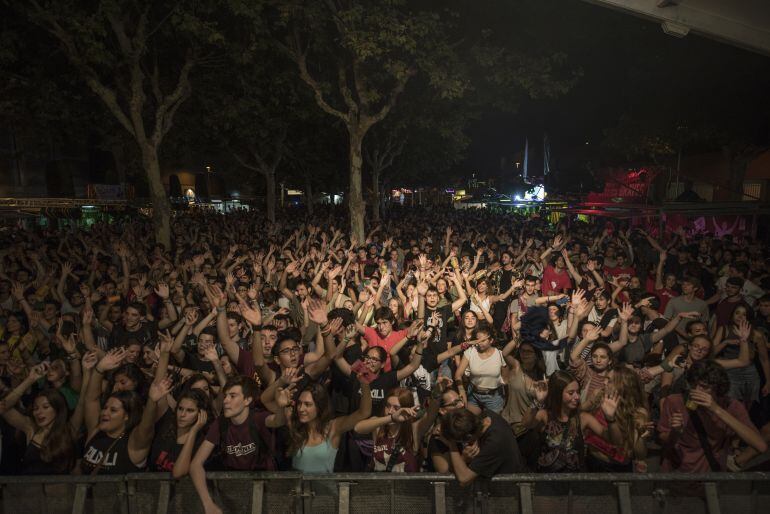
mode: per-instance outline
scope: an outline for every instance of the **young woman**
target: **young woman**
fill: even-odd
[[[358,409],[349,415],[334,418],[327,390],[323,385],[316,383],[307,384],[299,393],[288,420],[289,436],[288,454],[292,459],[292,469],[305,473],[333,473],[337,453],[343,435],[354,428],[357,424],[371,415],[372,400],[368,382],[363,375],[358,375],[362,396]],[[298,381],[294,370],[290,370],[272,384],[262,395],[262,402],[271,409],[278,409],[274,404],[276,391],[280,388],[292,386]]]
[[[587,428],[602,437],[608,434],[607,427],[601,424],[592,414],[580,411],[580,388],[578,382],[569,372],[558,371],[549,378],[548,384],[538,383],[536,387],[536,401],[524,421],[525,426],[541,433],[541,444],[538,459],[538,472],[579,472],[585,470],[585,444],[583,433]],[[617,393],[611,393],[604,396],[601,402],[601,410],[610,427],[609,434],[617,433],[615,415],[618,402]]]
[[[741,367],[731,367],[727,372],[730,379],[730,397],[743,402],[747,409],[751,409],[752,404],[757,401],[761,392],[763,396],[770,394],[770,362],[768,355],[766,340],[763,334],[752,327],[747,308],[743,305],[738,305],[733,312],[730,324],[717,329],[713,354],[720,358],[729,360],[738,358],[740,351],[738,331],[741,325],[748,324],[750,328],[749,345],[749,363]],[[760,392],[760,378],[755,361],[759,363],[765,377],[765,384]]]
[[[493,320],[490,314],[491,308],[497,302],[506,300],[513,292],[516,287],[521,287],[521,281],[515,281],[508,290],[497,295],[492,295],[488,294],[489,288],[489,283],[486,278],[480,280],[476,283],[476,287],[471,286],[469,279],[465,276],[465,286],[469,297],[471,301],[470,309],[480,317],[484,317],[487,322],[492,323]]]
[[[546,366],[541,352],[528,342],[520,343],[517,337],[510,342],[502,351],[507,365],[504,372],[505,383],[508,390],[506,406],[501,413],[502,417],[508,422],[517,438],[519,448],[530,470],[536,468],[537,451],[539,440],[536,434],[521,423],[529,410],[535,395],[535,384],[546,379],[545,371]]]
[[[25,434],[26,448],[22,461],[22,474],[39,475],[68,474],[72,470],[75,460],[75,440],[74,435],[79,427],[80,416],[73,416],[72,420],[68,420],[69,411],[64,396],[55,389],[45,389],[35,395],[33,400],[31,416],[24,415],[14,408],[23,394],[47,373],[47,367],[44,363],[31,369],[26,379],[0,402],[3,417],[12,426]],[[91,357],[95,360],[95,354]]]
[[[411,390],[399,387],[388,392],[386,396],[383,416],[376,416],[359,422],[354,426],[357,434],[372,434],[374,445],[372,462],[374,471],[401,472],[419,472],[419,450],[420,442],[430,427],[438,411],[438,402],[433,402],[432,415],[425,415],[417,420],[417,410],[414,404],[414,396]]]
[[[506,364],[501,351],[493,346],[492,328],[486,325],[476,328],[474,338],[476,345],[465,350],[460,364],[455,373],[455,379],[468,409],[478,415],[485,408],[499,414],[504,407],[505,397],[502,388],[503,384],[502,371]],[[469,385],[467,394],[462,384],[466,369],[469,370]]]
[[[85,395],[85,419],[87,434],[83,458],[80,464],[81,474],[123,474],[141,471],[145,466],[149,445],[145,449],[140,438],[140,431],[136,430],[142,418],[142,407],[139,396],[134,391],[122,391],[112,392],[101,406],[100,399],[103,377],[105,373],[120,366],[125,356],[125,349],[119,348],[110,351],[95,365],[93,375],[88,384]],[[150,423],[154,420],[145,420]]]
[[[593,472],[632,472],[634,461],[643,462],[647,455],[646,438],[651,435],[650,418],[646,404],[643,386],[637,374],[625,367],[619,367],[612,372],[607,390],[617,394],[617,407],[615,415],[615,423],[621,437],[622,444],[614,444],[589,429],[585,439],[588,449],[587,468]],[[593,413],[598,422],[606,429],[609,423],[601,407],[601,402],[595,401],[593,405],[588,406],[587,410]],[[640,465],[640,469],[646,469],[645,465]]]

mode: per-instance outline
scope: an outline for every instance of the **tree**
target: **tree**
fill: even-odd
[[[206,49],[222,39],[214,23],[216,3],[184,1],[180,2],[144,0],[129,3],[116,0],[100,0],[96,5],[69,0],[31,0],[18,5],[32,22],[45,29],[56,41],[71,65],[88,87],[100,100],[119,125],[130,135],[137,146],[149,186],[153,209],[156,241],[171,248],[170,209],[168,198],[161,180],[159,154],[164,139],[173,126],[177,111],[191,93],[191,74],[195,66],[207,58]]]
[[[300,77],[311,89],[320,109],[342,121],[348,134],[349,185],[347,195],[352,237],[364,241],[365,205],[362,192],[362,142],[371,128],[385,119],[396,105],[408,82],[420,72],[427,74],[439,95],[449,97],[462,94],[466,86],[465,81],[452,71],[457,58],[449,39],[448,22],[440,13],[412,9],[402,0],[383,2],[371,0],[326,0],[322,2],[280,2],[276,6],[280,22],[273,25],[277,43],[296,64]]]

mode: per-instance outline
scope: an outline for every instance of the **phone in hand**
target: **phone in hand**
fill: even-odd
[[[366,365],[362,360],[358,360],[351,365],[351,371],[356,374],[359,380],[367,384],[371,383],[376,377],[376,376]]]
[[[568,304],[570,300],[569,297],[564,297],[555,301],[555,304],[559,306],[562,306]]]

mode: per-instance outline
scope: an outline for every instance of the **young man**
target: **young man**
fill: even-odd
[[[517,441],[511,428],[501,416],[486,410],[477,416],[466,409],[462,408],[446,413],[441,419],[441,440],[449,450],[452,469],[459,483],[463,486],[469,485],[479,477],[490,479],[495,475],[515,473],[523,471],[523,467]],[[469,446],[476,446],[477,450],[469,450],[473,456],[468,464],[457,446],[459,442]]]
[[[557,255],[549,261],[549,257],[551,253],[560,251],[564,244],[562,235],[558,235],[554,238],[553,245],[545,250],[540,256],[540,260],[544,268],[541,289],[542,294],[547,295],[556,295],[569,292],[572,288],[572,283],[566,267],[565,258],[561,255]]]
[[[245,377],[237,376],[229,378],[225,385],[222,417],[212,423],[204,440],[193,458],[190,468],[190,475],[206,514],[221,514],[222,510],[214,503],[207,486],[204,464],[217,447],[219,449],[221,465],[227,470],[244,471],[262,471],[275,469],[273,450],[274,445],[273,436],[268,429],[284,426],[286,421],[283,408],[289,405],[291,397],[288,387],[276,393],[276,402],[280,408],[276,415],[268,411],[254,412],[250,408],[257,395],[257,388],[253,381]]]
[[[663,316],[668,319],[672,319],[678,314],[682,312],[699,312],[701,321],[707,324],[709,317],[709,311],[707,303],[695,296],[697,291],[700,286],[700,282],[697,278],[691,277],[685,277],[682,283],[682,295],[671,299],[668,303]],[[687,319],[682,319],[677,327],[676,331],[682,341],[686,341],[687,336],[685,329],[687,323]]]
[[[767,444],[752,423],[745,408],[739,401],[727,397],[730,385],[726,370],[713,360],[702,360],[695,363],[687,372],[686,379],[690,388],[689,395],[672,394],[663,401],[658,428],[660,437],[664,444],[664,454],[661,470],[697,473],[724,471],[732,440],[737,437],[760,453],[767,451]],[[749,329],[739,335],[743,339],[749,338]]]
[[[407,330],[393,330],[393,327],[396,322],[395,318],[391,310],[387,307],[379,307],[375,310],[374,317],[377,328],[367,327],[357,322],[356,327],[359,333],[362,334],[369,347],[381,347],[388,353],[384,366],[384,371],[389,372],[391,368],[390,350],[399,342],[407,337]]]

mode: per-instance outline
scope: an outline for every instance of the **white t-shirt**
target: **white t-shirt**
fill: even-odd
[[[470,373],[470,380],[474,387],[484,389],[495,389],[502,384],[502,368],[506,366],[501,350],[495,349],[493,354],[483,360],[474,346],[465,351],[464,355],[468,360],[469,364],[468,369]]]

